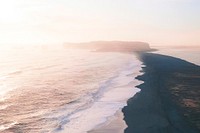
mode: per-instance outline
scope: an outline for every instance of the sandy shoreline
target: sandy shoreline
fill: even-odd
[[[119,110],[116,114],[105,123],[96,128],[91,131],[87,132],[90,133],[123,133],[124,131],[127,127],[127,126],[124,120],[123,121],[124,116],[122,112],[120,111]]]
[[[123,133],[121,132],[130,133],[195,133],[199,133],[200,125],[200,95],[199,91],[200,83],[199,84],[200,76],[200,67],[186,61],[173,57],[150,53],[140,53],[139,57],[146,67],[143,67],[144,74],[137,77],[137,79],[145,82],[137,87],[141,89],[141,92],[138,93],[130,99],[128,101],[128,105],[122,109],[124,114],[118,112],[114,119],[88,133]],[[124,115],[125,125],[122,121]],[[127,123],[128,127],[126,128]]]
[[[198,89],[200,85],[199,81],[200,77],[200,67],[180,59],[167,56],[149,53],[140,54],[141,61],[147,66],[143,68],[145,74],[136,78],[145,82],[137,87],[141,88],[141,92],[135,95],[133,98],[129,99],[128,104],[123,110],[125,116],[125,120],[128,126],[128,127],[125,131],[125,133],[182,133],[199,133],[198,127],[200,122],[198,118],[200,117],[199,112],[200,108],[198,107],[200,94]],[[181,103],[185,99],[189,99],[195,106],[188,106]],[[196,119],[191,119],[195,116],[192,115],[195,114]],[[190,93],[195,91],[198,93]]]

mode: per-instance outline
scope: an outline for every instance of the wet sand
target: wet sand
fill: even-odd
[[[140,58],[146,66],[143,70],[145,74],[136,78],[145,82],[137,87],[141,88],[141,92],[135,95],[133,98],[129,99],[128,104],[123,110],[125,116],[125,120],[128,126],[124,133],[200,133],[200,123],[200,67],[191,63],[185,61],[177,58],[157,54],[147,53],[140,53]]]
[[[101,125],[98,127],[94,129],[93,130],[88,132],[89,133],[123,133],[124,131],[127,127],[126,123],[123,120],[124,117],[122,112],[120,111],[118,111],[112,118],[102,125]]]
[[[145,82],[137,87],[141,89],[140,93],[139,91],[135,96],[128,100],[128,104],[123,110],[124,115],[119,112],[114,119],[88,133],[123,133],[121,132],[130,133],[200,133],[200,67],[196,65],[178,58],[156,54],[150,53],[140,53],[139,56],[140,60],[144,63],[145,67],[143,67],[144,74],[137,77],[137,79]],[[128,127],[126,127],[122,121],[123,117]]]

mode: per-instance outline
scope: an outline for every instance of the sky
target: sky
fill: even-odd
[[[153,45],[200,45],[200,0],[0,0],[0,45],[6,45],[11,44],[15,45],[22,44],[50,44],[68,42],[80,42],[104,40],[107,41],[115,40],[130,41],[142,41],[147,42]]]

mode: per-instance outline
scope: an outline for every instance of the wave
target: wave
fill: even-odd
[[[7,107],[2,105],[0,113],[10,116],[9,118],[2,115],[4,119],[0,125],[4,124],[4,128],[7,127],[4,123],[7,121],[16,121],[19,123],[10,129],[5,129],[8,130],[18,129],[24,132],[65,132],[80,133],[88,131],[97,126],[104,123],[106,121],[118,111],[126,105],[127,100],[140,90],[134,87],[139,83],[133,78],[140,73],[141,64],[134,55],[117,53],[93,53],[89,52],[79,53],[70,53],[63,51],[65,53],[53,54],[48,61],[44,58],[39,59],[32,63],[23,62],[21,65],[20,63],[14,68],[14,64],[12,69],[17,71],[10,71],[10,69],[5,69],[4,73],[11,75],[1,79],[0,93],[4,98],[1,105],[12,103],[13,105]],[[80,125],[79,129],[76,128]]]
[[[50,65],[41,67],[36,67],[31,70],[41,70],[50,68],[55,67],[60,65],[58,64],[54,65]]]
[[[131,63],[121,72],[110,78],[102,84],[100,86],[98,90],[87,94],[83,96],[79,99],[71,102],[63,108],[60,111],[57,116],[55,116],[54,116],[54,120],[57,117],[57,118],[59,122],[55,128],[52,132],[66,132],[81,133],[85,133],[90,130],[103,123],[104,123],[118,111],[122,109],[126,104],[127,100],[141,90],[135,87],[136,86],[142,83],[134,78],[142,73],[140,72],[141,68],[141,62],[139,61],[133,61],[133,63]],[[51,115],[48,116],[53,116],[51,113]]]
[[[6,75],[17,75],[22,73],[24,71],[19,70],[15,70],[17,71],[10,72]]]
[[[13,127],[13,126],[17,124],[17,122],[12,122],[7,124],[1,125],[0,126],[0,131],[4,131],[8,129]]]

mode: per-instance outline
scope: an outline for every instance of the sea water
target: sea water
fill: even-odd
[[[200,49],[199,47],[193,48],[195,47],[186,47],[188,48],[184,47],[180,48],[166,47],[156,47],[154,48],[159,50],[154,53],[156,53],[170,56],[174,57],[179,58],[181,59],[189,62],[200,66]]]
[[[134,54],[130,54],[109,52],[96,52],[88,50],[83,50],[65,49],[61,47],[39,46],[0,48],[0,132],[5,133],[13,132],[16,133],[52,133],[56,132],[73,133],[84,133],[105,122],[117,112],[125,106],[129,98],[139,91],[135,86],[141,83],[134,78],[140,74],[142,63],[138,60]]]

